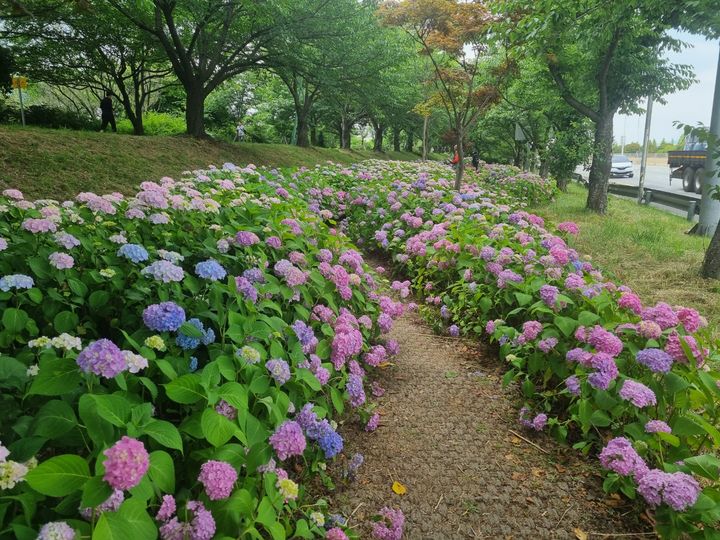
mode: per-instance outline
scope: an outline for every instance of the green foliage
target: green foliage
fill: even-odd
[[[144,134],[150,136],[166,136],[182,134],[186,131],[185,120],[184,118],[176,114],[152,112],[148,112],[143,117]],[[133,134],[134,130],[132,124],[128,119],[125,118],[117,121],[117,128],[119,133]]]

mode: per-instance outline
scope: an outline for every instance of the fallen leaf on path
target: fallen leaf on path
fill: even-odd
[[[524,477],[524,475],[522,473],[518,472],[513,472],[512,475],[511,474],[513,480],[518,481],[523,479]]]
[[[384,368],[385,368],[396,365],[394,363],[387,361],[385,361],[378,364],[377,367]]]
[[[399,495],[403,495],[407,492],[407,488],[401,483],[397,481],[393,481],[392,488],[393,492]]]
[[[522,444],[522,440],[519,438],[515,436],[512,436],[510,440],[512,444],[518,445]]]
[[[579,528],[574,528],[573,531],[575,535],[578,540],[588,540],[588,535],[586,532]]]
[[[537,468],[532,468],[532,475],[538,478],[542,477],[545,473],[545,471],[541,469]]]

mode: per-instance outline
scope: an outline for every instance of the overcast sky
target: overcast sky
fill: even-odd
[[[677,32],[678,36],[690,45],[683,52],[669,54],[672,62],[692,65],[697,81],[689,89],[665,97],[667,105],[654,104],[650,137],[660,142],[664,137],[668,141],[672,139],[677,141],[681,132],[672,125],[675,120],[688,124],[695,124],[699,122],[709,125],[710,120],[719,46],[717,41],[708,41],[703,37]],[[614,126],[615,141],[619,143],[624,133],[626,142],[641,142],[644,126],[644,116],[637,116],[616,115]]]

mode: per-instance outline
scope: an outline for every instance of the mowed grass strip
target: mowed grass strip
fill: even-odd
[[[683,305],[695,308],[708,318],[716,336],[720,335],[720,281],[700,278],[699,271],[710,239],[686,234],[692,225],[683,218],[655,208],[638,205],[633,201],[610,195],[608,215],[600,216],[584,209],[587,190],[573,183],[567,193],[558,195],[554,201],[533,211],[556,224],[562,221],[574,221],[580,226],[581,234],[570,244],[580,253],[587,256],[609,276],[614,276],[618,282],[626,284],[639,294],[646,305],[664,301],[672,305]]]
[[[311,167],[327,161],[348,164],[368,159],[417,160],[420,156],[406,152],[391,152],[377,153],[370,150],[345,150],[322,148],[302,148],[280,144],[228,143],[209,140],[199,140],[184,136],[153,136],[137,137],[129,135],[0,126],[0,188],[20,188],[29,199],[44,198],[68,199],[83,191],[102,193],[117,191],[128,194],[133,193],[142,181],[151,180],[155,181],[164,176],[177,177],[182,171],[205,168],[211,165],[221,166],[226,162],[244,165],[251,163],[276,167]]]

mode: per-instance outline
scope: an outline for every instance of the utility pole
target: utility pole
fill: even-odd
[[[620,154],[624,155],[625,151],[625,135],[624,135],[622,136],[621,137],[621,147]]]
[[[643,143],[640,174],[638,192],[638,197],[637,202],[641,205],[644,195],[644,186],[646,171],[648,149],[652,112],[653,100],[653,96],[651,93],[647,99],[647,105]]]
[[[705,169],[708,175],[703,183],[699,222],[690,231],[694,234],[709,236],[713,235],[720,219],[720,202],[712,198],[715,187],[720,185],[720,176],[712,155],[717,151],[717,146],[713,143],[713,139],[720,140],[720,49],[718,55],[718,69],[716,73],[714,96],[710,127],[710,139],[708,143],[707,154]]]

